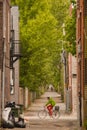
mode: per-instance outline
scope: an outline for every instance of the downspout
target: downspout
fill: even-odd
[[[81,38],[80,47],[81,52],[80,53],[80,58],[81,58],[79,66],[80,68],[80,95],[79,99],[80,105],[79,103],[80,111],[80,126],[82,126],[82,83],[81,79],[83,78],[81,78],[82,72],[82,36],[81,36],[82,28],[81,29],[82,25],[82,12],[80,10],[80,38]]]
[[[2,111],[3,111],[5,103],[5,59],[6,45],[5,41],[6,29],[6,25],[5,21],[7,20],[5,20],[6,14],[6,9],[5,11],[6,7],[6,0],[4,0],[3,3],[3,52],[2,65]]]
[[[3,39],[3,56],[2,61],[3,59],[2,63],[3,61],[2,65],[3,63],[2,68],[2,112],[4,108],[4,106],[5,102],[4,104],[5,94],[5,39]]]

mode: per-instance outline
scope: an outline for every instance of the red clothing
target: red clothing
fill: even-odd
[[[50,103],[47,107],[48,110],[50,115],[52,115],[52,111],[53,107]]]

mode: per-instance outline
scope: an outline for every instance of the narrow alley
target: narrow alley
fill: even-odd
[[[22,129],[37,130],[51,130],[49,129],[55,130],[53,129],[57,130],[59,129],[60,130],[80,130],[78,123],[77,117],[74,114],[70,113],[72,114],[67,114],[65,110],[65,108],[66,108],[64,103],[61,100],[61,96],[55,92],[48,92],[50,91],[46,92],[41,96],[41,98],[34,100],[36,101],[31,104],[31,105],[24,114],[24,118],[27,119],[26,124],[26,128],[22,128]],[[59,105],[60,107],[60,117],[57,119],[50,118],[48,115],[45,119],[41,120],[38,116],[38,111],[42,109],[43,109],[43,107],[47,101],[47,97],[49,96],[54,97],[52,98],[56,101],[56,105]],[[15,128],[15,130],[19,129],[17,128]]]
[[[26,2],[23,0],[0,0],[0,129],[5,128],[14,128],[14,130],[22,129],[23,130],[72,130],[87,130],[87,0],[26,0]],[[59,118],[55,119],[51,116],[49,112],[45,119],[41,119],[38,114],[39,110],[44,110],[44,107],[47,101],[48,96],[52,97],[56,102],[60,109],[60,114]],[[26,128],[17,128],[17,123],[21,123],[20,122],[24,123],[24,127],[26,122]],[[49,88],[53,86],[53,91],[46,90]],[[22,115],[24,119],[21,119],[20,114]]]

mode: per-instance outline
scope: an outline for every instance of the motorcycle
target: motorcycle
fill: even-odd
[[[15,114],[13,110],[14,108],[14,111],[16,107],[16,109],[20,109],[20,106],[15,104],[15,102],[7,102],[4,109],[2,113],[2,123],[1,124],[3,128],[12,128],[16,127],[21,128],[25,128],[26,126],[26,125],[23,118],[19,117],[21,116],[19,114],[18,121],[15,120]]]

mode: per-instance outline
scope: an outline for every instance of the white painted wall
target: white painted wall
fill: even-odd
[[[77,107],[78,103],[77,90],[77,61],[76,57],[72,56],[72,113],[76,115],[77,117]],[[76,74],[76,77],[73,76],[73,74]]]
[[[14,37],[15,35],[14,40],[19,40],[19,13],[18,6],[13,6],[11,9],[11,19],[13,22],[13,24],[11,24],[11,29],[13,29],[15,34]],[[17,60],[14,64],[14,92],[12,96],[11,95],[11,99],[15,101],[17,103],[19,103],[19,60]],[[17,47],[16,49],[18,49]]]

